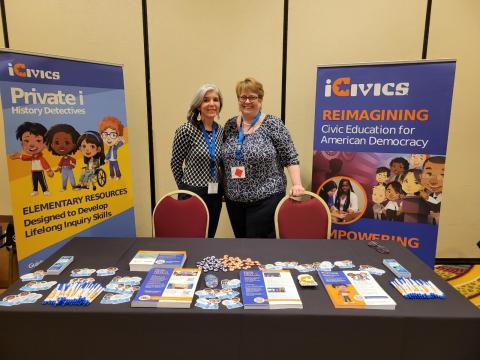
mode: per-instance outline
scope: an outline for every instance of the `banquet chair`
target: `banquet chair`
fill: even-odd
[[[158,201],[154,209],[152,219],[154,237],[167,237],[174,238],[178,237],[187,238],[206,238],[208,234],[209,213],[205,202],[196,194],[192,192],[184,190],[176,190],[165,195]]]
[[[311,197],[306,200],[293,198],[289,196],[284,197],[277,206],[275,213],[275,227],[277,239],[330,239],[331,233],[331,214],[327,205],[321,197],[311,192],[305,191],[305,195]]]

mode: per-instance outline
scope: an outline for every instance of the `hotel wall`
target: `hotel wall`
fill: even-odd
[[[428,58],[457,58],[456,76],[447,152],[446,175],[442,204],[441,223],[437,248],[437,257],[462,258],[480,258],[480,252],[476,245],[480,238],[480,193],[479,189],[480,177],[480,153],[479,149],[480,119],[478,115],[478,92],[480,81],[480,69],[479,65],[480,51],[480,2],[473,0],[450,1],[446,0],[434,0],[432,8],[429,44],[428,49]]]
[[[148,1],[153,114],[155,138],[154,146],[155,150],[156,186],[157,196],[176,189],[175,183],[169,167],[173,136],[176,128],[185,122],[187,110],[197,88],[204,83],[215,83],[221,90],[224,97],[224,106],[219,123],[223,123],[238,112],[235,91],[236,82],[248,76],[254,76],[263,82],[265,89],[264,112],[280,114],[281,95],[283,1],[275,0],[258,1],[252,0],[237,2],[214,0],[198,2],[197,1]],[[226,210],[224,206],[216,237],[233,237]]]
[[[263,108],[265,112],[280,115],[281,107],[283,32],[283,0],[245,0],[241,2],[214,0],[147,0],[154,146],[155,184],[156,198],[176,188],[169,166],[174,131],[183,122],[190,102],[198,86],[207,82],[217,84],[223,92],[225,102],[220,124],[238,112],[234,90],[235,82],[247,76],[254,76],[264,83],[266,94]],[[303,183],[307,189],[311,184],[316,65],[348,63],[421,59],[423,45],[427,0],[372,0],[364,1],[290,0],[289,4],[286,93],[286,125],[290,130],[300,155]],[[128,121],[134,161],[132,165],[137,234],[142,237],[151,235],[149,168],[142,4],[142,0],[86,0],[82,1],[48,0],[6,0],[6,14],[10,47],[14,49],[108,62],[124,64]],[[475,0],[434,0],[432,8],[428,58],[456,58],[458,62],[447,159],[447,170],[437,257],[480,257],[475,245],[480,231],[478,205],[480,198],[475,186],[480,174],[474,145],[479,128],[474,105],[476,86],[480,79],[480,72],[476,66],[480,52],[478,17],[480,6]],[[223,210],[217,237],[233,237],[225,209]],[[8,197],[2,196],[0,200],[0,213],[8,214],[11,210]],[[3,124],[0,124],[1,165],[5,163],[3,140]],[[0,189],[8,188],[6,173],[0,173]]]

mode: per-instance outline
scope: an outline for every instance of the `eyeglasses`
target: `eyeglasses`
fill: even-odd
[[[389,249],[384,246],[381,245],[374,241],[369,241],[367,245],[372,248],[373,248],[378,252],[382,254],[388,254],[390,253]]]
[[[245,102],[248,100],[251,102],[252,102],[258,99],[258,96],[251,95],[249,96],[240,96],[239,98],[240,102],[244,103]]]
[[[101,134],[102,138],[107,138],[116,139],[118,135],[116,132],[104,132]]]

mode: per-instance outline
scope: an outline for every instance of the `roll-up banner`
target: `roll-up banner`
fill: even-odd
[[[124,93],[123,71],[121,66],[14,51],[2,49],[0,53],[0,89],[5,136],[11,199],[17,246],[20,274],[28,273],[74,236],[135,236],[135,225],[131,184],[130,155]]]
[[[359,240],[374,241],[388,247],[388,241],[396,241],[409,249],[431,267],[434,263],[441,208],[447,144],[455,70],[455,60],[323,66],[317,67],[317,82],[312,189],[321,195],[329,205],[332,215],[332,238],[347,240]]]

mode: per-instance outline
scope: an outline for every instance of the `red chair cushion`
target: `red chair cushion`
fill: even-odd
[[[298,201],[291,199],[287,199],[281,206],[278,213],[279,238],[302,239],[326,239],[328,235],[328,211],[317,199],[313,198],[305,201]]]
[[[205,238],[208,222],[207,212],[203,203],[197,198],[193,196],[185,200],[178,200],[168,196],[163,198],[156,208],[153,217],[155,233],[155,237],[194,237]]]

